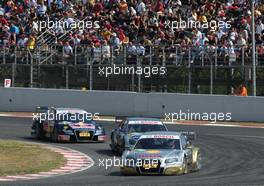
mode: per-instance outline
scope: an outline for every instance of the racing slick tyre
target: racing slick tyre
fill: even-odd
[[[197,157],[197,159],[194,165],[194,170],[192,171],[199,171],[200,170],[202,166],[201,162],[202,160],[201,154],[202,153],[198,152]]]
[[[44,133],[42,124],[38,122],[35,122],[35,128],[36,126],[35,133],[35,137],[38,139],[43,139],[45,137],[45,133]]]
[[[189,172],[188,162],[186,158],[184,158],[183,167],[184,165],[183,169],[184,167],[183,171],[183,174],[188,174]]]
[[[125,172],[121,171],[121,175],[124,176],[128,176],[131,175]]]
[[[57,128],[54,128],[53,132],[51,136],[51,138],[53,142],[58,142],[58,132]]]
[[[122,155],[125,150],[125,139],[123,138],[122,146],[119,151],[119,155],[122,156]]]
[[[115,145],[113,137],[113,135],[112,134],[110,140],[111,138],[111,142],[110,146],[113,153],[116,153]]]

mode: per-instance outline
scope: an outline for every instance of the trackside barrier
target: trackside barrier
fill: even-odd
[[[128,92],[106,91],[88,91],[74,90],[52,89],[22,88],[0,88],[0,111],[34,111],[36,106],[72,107],[81,108],[85,109],[89,112],[98,113],[101,115],[137,116],[161,117],[164,118],[166,113],[184,112],[197,113],[231,113],[232,119],[234,121],[251,121],[264,122],[264,97],[245,97],[218,95],[201,95],[166,93],[144,93]]]

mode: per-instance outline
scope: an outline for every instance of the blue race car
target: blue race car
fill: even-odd
[[[117,126],[118,124],[118,128],[113,130],[111,133],[111,142],[110,146],[113,152],[116,152],[121,155],[124,150],[134,145],[140,137],[140,136],[146,132],[159,131],[165,131],[169,130],[167,128],[160,119],[152,118],[131,117],[118,118],[117,116],[116,121]]]
[[[34,118],[31,135],[38,139],[48,138],[55,142],[67,142],[71,141],[82,142],[94,141],[99,142],[105,142],[106,139],[105,130],[102,126],[97,124],[92,118],[91,114],[82,109],[68,108],[41,107],[37,107],[35,115],[38,116]]]

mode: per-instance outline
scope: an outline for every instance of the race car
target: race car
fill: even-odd
[[[124,175],[149,174],[174,175],[179,175],[188,173],[192,171],[197,171],[201,169],[201,155],[200,148],[190,144],[192,143],[189,141],[194,139],[195,133],[191,132],[149,132],[140,136],[139,140],[138,140],[134,146],[125,150],[122,156],[122,163],[120,167],[121,173]]]
[[[48,138],[55,142],[67,142],[71,141],[82,142],[94,141],[99,142],[105,142],[106,139],[105,130],[102,126],[97,124],[93,119],[90,113],[82,109],[70,108],[65,108],[43,107],[37,107],[36,110],[34,119],[32,127],[31,135],[38,139]]]
[[[111,131],[111,141],[110,146],[113,152],[118,154],[121,155],[124,150],[132,145],[134,145],[141,135],[146,132],[155,131],[167,131],[167,127],[165,126],[161,120],[154,118],[129,117],[128,117],[116,117],[116,123],[118,126],[118,128]]]

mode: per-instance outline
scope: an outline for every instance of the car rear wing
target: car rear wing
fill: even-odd
[[[118,124],[119,124],[127,118],[126,116],[116,116],[115,119],[115,123]]]
[[[41,118],[43,114],[47,114],[49,109],[54,107],[43,106],[39,106],[35,108],[35,112],[32,114],[34,115],[33,120],[35,120],[39,121]]]
[[[50,108],[54,108],[53,107],[45,106],[38,106],[37,108],[36,106],[35,112],[38,113],[46,113]]]
[[[183,131],[184,132],[180,132],[184,135],[185,135],[188,141],[192,141],[196,139],[196,133],[195,132]]]

